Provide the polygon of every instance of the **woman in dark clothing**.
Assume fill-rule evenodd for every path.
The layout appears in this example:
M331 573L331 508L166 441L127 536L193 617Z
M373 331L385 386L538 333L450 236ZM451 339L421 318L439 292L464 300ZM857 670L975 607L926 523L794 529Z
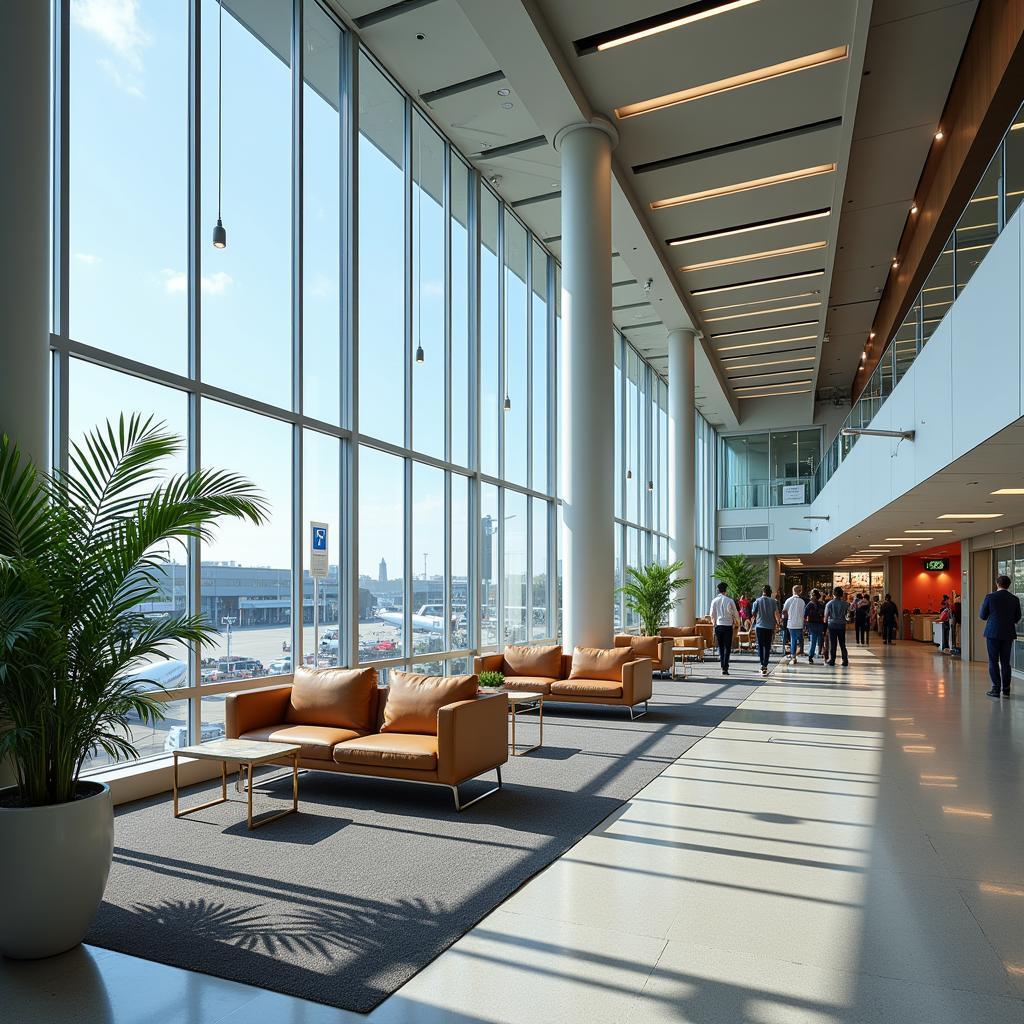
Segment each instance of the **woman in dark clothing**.
M859 594L855 600L854 607L855 639L857 644L867 645L869 633L868 625L869 611L869 603L863 594Z
M892 644L893 639L897 632L899 613L898 607L893 601L891 595L887 593L884 600L879 609L882 636L884 644Z

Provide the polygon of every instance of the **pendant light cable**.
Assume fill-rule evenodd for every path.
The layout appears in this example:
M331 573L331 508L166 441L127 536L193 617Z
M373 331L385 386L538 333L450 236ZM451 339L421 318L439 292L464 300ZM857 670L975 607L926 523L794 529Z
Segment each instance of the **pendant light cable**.
M223 0L219 0L218 25L218 67L217 136L218 189L217 222L213 234L213 245L218 248L226 248L226 231L223 226L221 213L222 199L222 89L223 67Z

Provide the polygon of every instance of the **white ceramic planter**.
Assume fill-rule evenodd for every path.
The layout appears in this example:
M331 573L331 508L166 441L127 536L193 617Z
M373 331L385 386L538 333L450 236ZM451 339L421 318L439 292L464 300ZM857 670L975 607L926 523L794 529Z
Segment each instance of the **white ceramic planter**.
M88 790L91 794L68 803L30 808L0 808L0 954L17 959L41 958L64 952L81 942L101 901L109 873L113 848L113 803L108 785L84 782L79 784L80 792Z

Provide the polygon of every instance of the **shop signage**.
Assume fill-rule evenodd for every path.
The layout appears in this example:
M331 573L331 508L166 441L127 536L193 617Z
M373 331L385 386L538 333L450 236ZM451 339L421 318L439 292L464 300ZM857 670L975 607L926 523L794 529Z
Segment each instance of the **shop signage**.
M796 485L784 485L782 489L782 501L783 505L789 505L804 504L806 500L805 484L798 484Z
M924 570L930 572L939 572L946 571L949 566L949 560L944 558L938 559L924 559L923 564Z

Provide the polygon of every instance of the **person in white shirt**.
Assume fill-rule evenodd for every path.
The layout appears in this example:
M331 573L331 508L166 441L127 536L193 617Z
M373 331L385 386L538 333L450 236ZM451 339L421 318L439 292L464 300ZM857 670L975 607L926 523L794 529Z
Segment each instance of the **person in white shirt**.
M720 664L723 675L729 675L729 661L732 648L734 627L739 625L740 619L737 607L733 599L726 594L727 586L726 582L719 582L718 587L718 595L713 599L709 613L714 627L719 653Z
M799 584L792 589L792 596L785 602L784 611L789 631L790 651L789 664L797 665L797 651L801 644L803 634L805 603L802 597L802 588Z

